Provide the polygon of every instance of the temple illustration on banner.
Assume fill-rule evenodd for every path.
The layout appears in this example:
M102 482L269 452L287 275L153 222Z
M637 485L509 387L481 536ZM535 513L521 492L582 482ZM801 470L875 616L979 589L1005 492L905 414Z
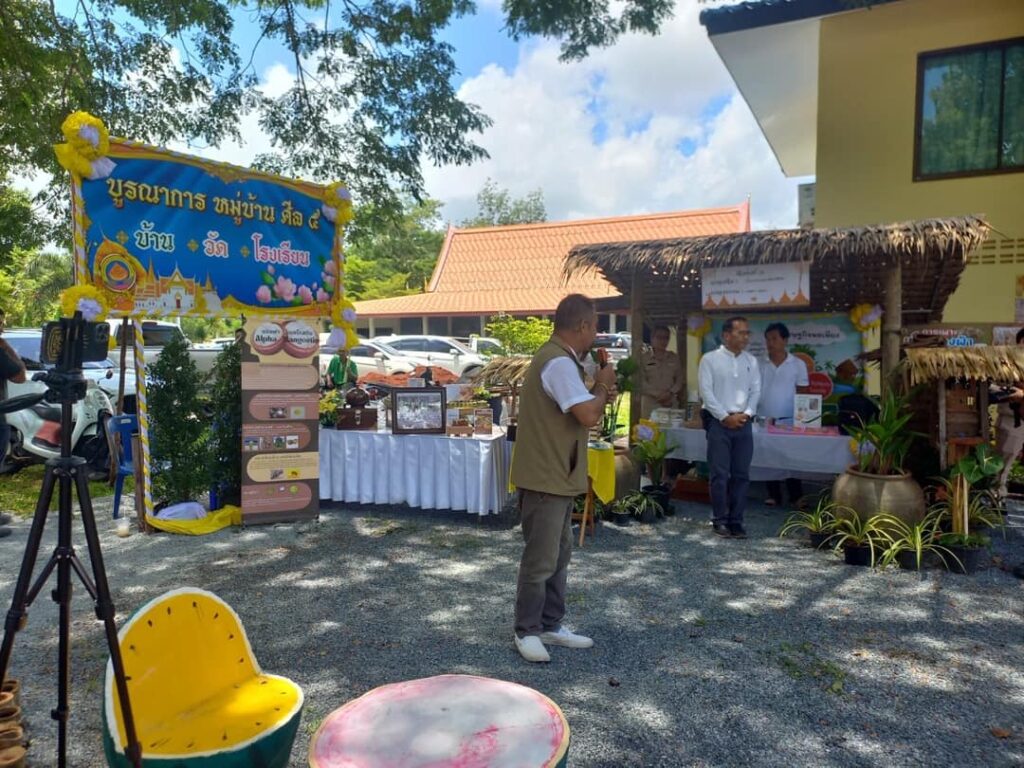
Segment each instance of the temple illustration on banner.
M93 272L97 286L108 292L113 297L113 307L124 312L141 313L157 316L166 314L220 312L221 300L208 272L204 283L200 283L193 277L185 277L176 263L171 275L157 275L151 258L147 269L120 244L105 238L95 252Z

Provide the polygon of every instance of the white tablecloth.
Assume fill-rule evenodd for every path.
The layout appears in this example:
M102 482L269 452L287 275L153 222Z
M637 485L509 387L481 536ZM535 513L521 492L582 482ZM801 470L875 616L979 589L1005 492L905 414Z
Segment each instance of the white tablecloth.
M416 508L462 510L481 515L499 512L508 498L508 450L503 429L495 428L490 436L450 437L443 435L395 435L385 432L320 429L320 498L343 502L370 504L406 504Z
M807 479L822 479L840 474L855 461L850 449L850 437L845 435L801 435L769 433L754 427L754 450L750 476L754 481L777 480L792 477ZM663 428L669 443L678 446L668 457L702 462L706 461L706 435L704 429L674 428Z

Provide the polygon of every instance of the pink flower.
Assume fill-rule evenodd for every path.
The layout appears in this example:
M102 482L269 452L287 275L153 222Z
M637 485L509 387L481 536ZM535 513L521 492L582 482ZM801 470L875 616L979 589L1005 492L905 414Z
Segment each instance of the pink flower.
M331 275L326 275L324 278L324 282L325 286L333 287L335 283L335 277Z
M256 294L257 300L261 303L265 304L269 303L272 299L270 288L266 285L262 285L257 289Z
M324 270L327 274L332 275L336 275L336 265L333 259L326 262L324 266Z
M298 288L298 294L303 304L308 304L312 303L313 299L313 295L309 287L303 285Z
M272 275L275 273L275 269L273 265L272 264L267 266L267 272Z
M274 293L281 299L287 302L291 302L295 295L296 287L293 281L284 277L283 275L279 275L274 286Z
M330 298L329 294L325 292L322 288L318 288L316 294L317 302L326 303Z

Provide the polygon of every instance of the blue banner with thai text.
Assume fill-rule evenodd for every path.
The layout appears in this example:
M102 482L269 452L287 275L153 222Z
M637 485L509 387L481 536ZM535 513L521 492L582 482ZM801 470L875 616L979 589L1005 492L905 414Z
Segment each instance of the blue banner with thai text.
M145 316L327 316L335 293L340 289L340 239L331 210L323 203L324 187L212 162L128 142L112 142L109 156L115 167L105 179L81 179L81 197L75 213L84 236L85 257L91 281L107 293L114 314Z

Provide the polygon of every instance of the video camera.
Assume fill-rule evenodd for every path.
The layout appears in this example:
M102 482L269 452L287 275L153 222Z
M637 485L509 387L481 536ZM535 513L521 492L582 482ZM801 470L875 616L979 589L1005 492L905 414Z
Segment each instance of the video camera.
M65 372L80 370L83 362L98 362L107 358L110 329L109 323L85 321L77 312L75 317L47 323L43 328L40 355L40 361L45 364L54 365L58 371Z

